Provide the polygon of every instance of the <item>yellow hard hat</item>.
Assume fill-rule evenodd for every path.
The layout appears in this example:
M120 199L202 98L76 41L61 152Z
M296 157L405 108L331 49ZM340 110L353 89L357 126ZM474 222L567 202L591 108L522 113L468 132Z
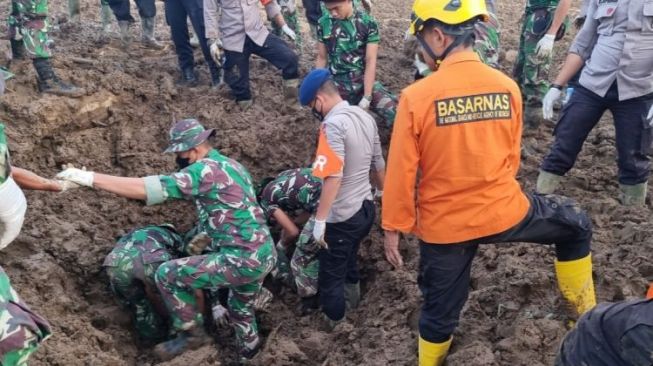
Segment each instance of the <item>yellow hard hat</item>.
M409 32L414 35L418 32L422 30L425 22L430 19L434 19L448 25L455 25L460 24L478 17L487 20L488 16L485 0L415 0L412 10Z

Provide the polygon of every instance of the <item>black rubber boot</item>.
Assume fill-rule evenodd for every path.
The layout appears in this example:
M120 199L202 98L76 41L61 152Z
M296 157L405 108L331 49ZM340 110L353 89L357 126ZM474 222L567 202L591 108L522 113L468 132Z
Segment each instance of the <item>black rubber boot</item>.
M54 73L50 60L46 58L37 58L32 61L38 75L37 78L38 88L41 93L47 93L64 96L73 97L80 97L85 94L85 90L76 86L63 83Z
M21 60L25 59L25 50L24 45L22 40L17 40L11 39L10 41L12 53L12 59L15 60Z
M188 68L183 70L182 71L182 77L180 83L182 85L190 87L194 87L198 85L198 79L195 73L193 68Z

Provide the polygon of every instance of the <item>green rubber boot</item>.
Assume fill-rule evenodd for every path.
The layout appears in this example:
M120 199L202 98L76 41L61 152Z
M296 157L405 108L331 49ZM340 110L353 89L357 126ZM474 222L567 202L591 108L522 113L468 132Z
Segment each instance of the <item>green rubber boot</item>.
M100 14L102 27L102 35L105 36L108 34L110 25L112 21L113 13L109 5L102 4L101 6L101 10Z
M625 206L644 206L647 193L647 182L642 183L634 185L628 185L620 184L620 202Z
M79 0L68 0L68 8L69 16L71 21L76 23L79 22L80 18L80 5Z
M346 309L349 310L355 309L359 306L360 300L360 283L350 284L345 282L344 293L346 305Z
M536 192L542 194L552 194L558 188L561 181L563 177L555 174L540 170L537 180L536 188Z

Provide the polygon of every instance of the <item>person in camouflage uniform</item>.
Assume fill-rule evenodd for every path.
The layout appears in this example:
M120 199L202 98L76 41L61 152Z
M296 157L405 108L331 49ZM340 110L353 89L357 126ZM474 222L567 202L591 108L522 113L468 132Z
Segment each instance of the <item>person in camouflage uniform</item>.
M281 14L285 22L295 33L295 37L294 41L296 50L300 54L302 50L302 41L301 28L298 17L296 9L296 5L295 0L277 0L277 2L281 8ZM279 26L276 22L272 22L272 28L275 35L279 37L283 37L284 33L281 26Z
M376 60L380 38L377 21L369 14L355 8L351 0L325 0L325 5L329 10L324 12L318 23L317 29L318 39L318 55L316 63L316 68L323 68L328 67L343 99L347 100L350 104L359 106L364 109L371 109L383 119L387 127L391 127L395 118L397 102L397 97L386 89L381 83L375 80L376 68Z
M135 328L141 340L147 342L158 341L167 336L166 315L157 305L161 303L155 281L155 273L161 263L186 255L183 250L185 242L172 225L168 224L152 225L133 230L119 239L115 246L105 259L103 265L109 278L110 288L123 306L131 310Z
M52 41L48 35L49 22L48 17L48 0L11 0L12 11L8 19L8 37L11 43L13 59L24 59L26 51L32 59L34 67L37 73L38 89L42 92L73 97L81 97L86 91L62 82L54 73L50 60L52 56L51 47Z
M272 217L282 228L281 238L277 246L278 253L277 276L285 282L294 282L299 296L307 300L303 301L304 307L317 303L311 299L306 299L314 296L317 292L317 278L319 266L317 255L318 247L312 238L313 218L321 194L322 180L312 175L312 168L299 168L283 171L262 185L258 199L269 221ZM295 242L295 250L290 261L288 259L289 245ZM300 222L305 222L303 229L300 231L293 220L293 218Z
M566 17L572 0L528 0L526 4L521 31L518 56L513 71L513 77L517 82L522 92L524 107L524 127L535 128L541 123L543 118L541 113L542 99L550 87L548 79L552 58L552 52L553 42L562 38L567 27L567 21Z
M194 201L198 213L200 230L206 233L211 240L203 254L169 261L159 266L155 278L158 289L172 319L172 328L179 333L175 339L157 345L154 352L161 360L169 359L189 349L197 348L209 340L202 326L204 321L195 294L197 290L216 288L229 288L229 318L235 328L241 356L244 360L253 357L261 347L253 305L265 277L275 265L276 253L263 211L257 202L250 174L241 164L221 154L212 147L208 140L216 131L212 129L207 130L195 119L186 119L176 123L170 130L170 144L165 152L175 152L179 172L167 175L157 175L140 178L117 177L69 167L56 176L80 185L109 191L124 197L145 200L148 205L157 204L174 199Z

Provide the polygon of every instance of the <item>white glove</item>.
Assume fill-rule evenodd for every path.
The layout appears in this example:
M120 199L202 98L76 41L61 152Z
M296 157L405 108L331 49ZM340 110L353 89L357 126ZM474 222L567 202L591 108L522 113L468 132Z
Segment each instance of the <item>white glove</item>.
M212 308L212 312L213 318L216 324L220 327L227 327L229 324L228 310L226 308L219 304L217 304Z
M538 57L547 57L551 54L553 47L555 39L555 35L546 34L542 38L537 44L536 46L536 50L535 51Z
M56 175L56 179L61 180L69 181L79 185L93 188L94 174L92 171L88 171L72 167L68 168L64 166L64 170L60 172Z
M425 76L425 75L427 71L431 71L428 65L420 60L418 55L416 53L415 57L415 61L414 59L413 65L417 68L418 72L421 76Z
M653 105L651 105L651 109L650 107L647 117L648 123L649 121L649 126L652 126L653 128Z
M262 287L255 299L254 302L254 307L256 311L266 311L268 306L271 302L273 298L273 294L267 289L264 287Z
M368 110L370 106L371 101L371 97L369 96L363 96L363 97L358 104L359 107L365 110Z
M285 33L291 40L295 41L296 39L296 33L286 24L284 24L282 28L283 33Z
M223 47L221 42L219 39L215 39L211 41L210 49L210 53L213 59L217 65L218 67L222 67L222 47Z
M542 102L543 105L542 108L543 117L544 119L553 121L553 107L555 102L560 98L562 91L556 88L550 88L546 94Z
M324 237L326 228L326 224L325 220L321 220L315 219L314 221L313 232L312 234L315 241L321 246L325 248L329 248L326 242L324 241Z
M371 0L362 0L362 4L365 10L369 13L371 13L372 9L372 4Z
M383 190L376 189L374 193L374 199L381 199L383 195Z
M187 246L187 252L192 255L201 255L204 250L211 242L211 238L207 234L206 232L200 232L192 238L189 242Z
M59 186L61 189L60 193L61 192L64 192L71 189L75 189L80 187L80 185L71 181L65 180L55 180L55 181Z

